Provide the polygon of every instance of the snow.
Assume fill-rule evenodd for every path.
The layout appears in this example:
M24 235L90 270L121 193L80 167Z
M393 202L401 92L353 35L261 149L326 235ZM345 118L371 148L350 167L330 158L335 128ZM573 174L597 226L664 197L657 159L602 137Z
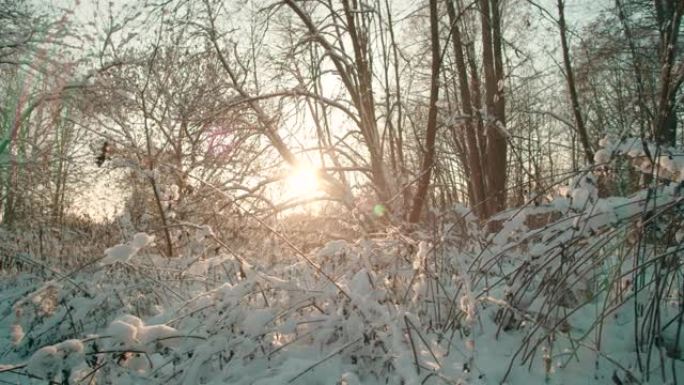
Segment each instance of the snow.
M25 334L21 325L17 324L15 324L11 326L10 333L10 339L12 344L16 346L20 343L23 338L24 338Z
M111 322L106 332L106 336L110 338L112 348L119 349L131 349L135 350L141 348L148 349L151 353L162 347L177 347L182 335L174 328L164 324L150 325L145 325L141 319L132 315L126 314Z
M598 143L600 147L605 148L611 148L613 147L615 142L615 138L611 136L607 135L600 139Z
M32 355L27 364L27 372L44 379L50 379L57 375L61 366L61 358L57 348L54 346L46 346L41 348Z
M139 328L143 326L144 325L142 320L138 317L128 314L126 314L118 318L119 321L133 326L137 328Z
M138 327L124 321L120 320L116 320L111 323L107 329L106 334L112 339L113 343L113 347L123 347L125 348L131 346L138 341Z
M196 233L196 239L200 241L204 240L205 238L215 236L211 227L207 225L203 225L201 226L200 226Z
M257 336L261 334L268 323L273 320L274 314L270 310L266 309L255 309L255 310L246 315L244 320L242 324L242 330L248 335L253 336Z
M347 372L343 373L338 382L341 385L362 385L358 377L355 373L351 372Z
M59 343L54 346L56 349L58 354L62 360L61 364L62 368L72 368L76 366L83 361L84 357L84 347L81 341L75 339L71 339Z
M118 244L105 250L105 257L100 262L101 264L106 265L129 262L139 251L141 249L149 245L154 241L154 237L142 232L135 234L130 242L126 243Z
M430 248L428 243L424 241L421 241L418 246L418 250L414 259L413 264L413 269L415 270L419 270L421 266L425 261L428 255L429 249Z
M112 264L118 262L126 262L132 258L138 251L138 248L128 244L119 244L105 250L106 257L100 262L103 264Z
M167 325L152 325L150 326L142 326L138 328L137 336L140 342L144 345L153 345L158 343L166 347L174 347L178 345L178 339L179 334L177 330Z
M285 247L280 260L268 261L251 243L236 251L245 264L224 253L211 258L193 254L167 259L149 250L144 259L134 257L155 241L147 232L128 235L129 241L106 249L104 263L89 265L65 278L46 281L38 273L0 277L0 363L13 372L0 373L0 380L16 384L15 376L28 374L61 383L68 373L73 384L92 375L93 383L130 384L359 384L554 384L573 385L623 383L673 383L672 372L684 377L684 363L677 356L677 319L682 307L679 276L684 228L678 219L682 198L677 183L657 184L625 196L599 196L597 175L586 169L539 203L513 208L494 217L502 227L494 234L464 207L453 208L454 217L433 227L365 235L359 239L322 242L304 252L321 268L315 269ZM656 157L662 178L681 178L683 157L669 148L666 152L640 140L605 138L595 160L611 161L611 157L636 157L641 168L647 151ZM634 317L634 311L657 303L662 316L658 345L648 352L642 334L649 334L647 316ZM215 235L210 226L192 226L185 239L205 248ZM638 371L637 359L653 363L648 373ZM662 300L656 301L655 273L661 283ZM546 221L533 227L529 218L543 215ZM667 370L661 375L661 356Z
M316 253L316 257L320 259L329 258L337 256L344 251L347 245L347 242L343 240L338 240L329 242Z
M594 155L594 161L595 163L600 165L609 163L611 159L611 155L609 151L605 149L599 149Z
M154 237L142 232L138 233L136 233L133 238L130 245L134 248L140 249L150 244L154 241Z
M585 188L574 188L571 193L571 203L572 201L571 208L578 210L584 210L589 202L590 196L589 191Z
M354 275L350 283L351 292L361 297L369 295L372 293L373 289L370 277L369 272L364 269L361 269Z

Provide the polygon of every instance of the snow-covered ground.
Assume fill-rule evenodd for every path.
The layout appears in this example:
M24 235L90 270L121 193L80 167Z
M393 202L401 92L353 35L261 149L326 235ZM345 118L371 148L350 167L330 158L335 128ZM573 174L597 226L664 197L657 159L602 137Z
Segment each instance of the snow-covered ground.
M282 244L282 257L275 263L250 249L204 258L195 255L168 260L152 253L153 236L137 233L127 242L108 246L94 261L66 269L56 261L40 265L31 256L5 257L0 276L0 382L14 384L46 383L117 384L558 384L675 384L684 381L681 350L684 280L682 269L681 191L676 183L639 191L627 197L599 198L597 176L586 172L543 201L502 213L485 232L464 207L444 214L437 227L408 231L395 229L372 238L332 241L306 254L292 245ZM605 151L596 154L604 164L617 152L628 153L640 143L608 144ZM678 160L660 159L663 168L678 180ZM211 242L211 229L196 227L196 240ZM634 158L644 154L634 149Z

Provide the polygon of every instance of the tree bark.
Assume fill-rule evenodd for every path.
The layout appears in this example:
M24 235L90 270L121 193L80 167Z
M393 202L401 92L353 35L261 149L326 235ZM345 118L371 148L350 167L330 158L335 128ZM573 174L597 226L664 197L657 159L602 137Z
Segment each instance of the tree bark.
M466 168L470 177L469 185L471 185L469 192L471 205L475 213L479 217L483 217L487 207L482 205L486 200L486 193L483 179L482 166L480 160L480 149L476 136L474 120L474 114L468 82L468 78L464 56L462 38L458 24L458 20L452 0L447 0L446 2L450 25L452 29L451 40L454 52L459 83L458 84L462 111L466 118L464 125L467 145L465 149L467 160Z
M654 123L654 138L658 144L673 146L676 144L676 130L677 126L676 107L676 99L677 91L682 83L681 73L678 80L673 73L681 23L684 10L684 0L654 0L656 19L660 34L660 43L659 52L661 68L659 84L659 91L657 97L658 103L656 107L657 113ZM680 67L684 68L683 62Z
M507 139L500 126L505 128L505 123L503 91L503 72L501 56L501 47L500 24L497 0L481 0L482 41L483 49L482 53L485 78L486 125L487 147L486 151L487 161L487 187L489 203L488 208L488 217L504 209L506 204L506 190L505 192L507 161Z
M438 19L437 0L430 0L429 4L430 12L430 24L432 51L431 82L429 107L425 146L426 150L422 161L420 177L416 194L413 201L412 208L409 218L410 222L415 223L419 221L427 195L433 168L435 155L435 143L437 128L437 103L439 96L439 74L441 63L438 24Z
M577 132L584 150L586 161L590 164L594 164L594 155L591 147L579 104L578 96L568 46L566 32L566 25L564 13L564 0L557 0L557 4L559 15L559 26L563 58L566 78Z

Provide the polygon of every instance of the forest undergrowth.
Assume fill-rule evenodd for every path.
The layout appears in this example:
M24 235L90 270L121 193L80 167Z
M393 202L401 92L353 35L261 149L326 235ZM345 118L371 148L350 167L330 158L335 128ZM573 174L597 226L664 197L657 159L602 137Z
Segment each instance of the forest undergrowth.
M607 141L595 158L604 162L569 179L522 205L481 223L467 208L458 206L436 215L431 222L419 227L387 226L381 231L351 239L330 240L310 251L299 248L297 240L269 227L245 245L234 247L201 223L188 228L192 245L181 258L166 259L154 251L154 237L148 233L126 234L123 240L91 235L86 242L68 241L31 230L2 233L0 286L0 383L105 384L583 384L681 384L684 380L681 343L684 308L684 283L682 267L684 157L637 140ZM652 176L644 187L626 195L603 196L599 187L620 162ZM60 247L60 259L47 257Z

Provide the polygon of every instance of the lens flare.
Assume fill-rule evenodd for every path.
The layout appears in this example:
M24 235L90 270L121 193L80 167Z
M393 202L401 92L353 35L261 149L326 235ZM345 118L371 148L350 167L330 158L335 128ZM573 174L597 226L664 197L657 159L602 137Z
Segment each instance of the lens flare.
M320 186L318 174L317 170L313 167L308 165L300 165L292 170L286 181L286 196L293 198L304 198L314 196L319 192Z

